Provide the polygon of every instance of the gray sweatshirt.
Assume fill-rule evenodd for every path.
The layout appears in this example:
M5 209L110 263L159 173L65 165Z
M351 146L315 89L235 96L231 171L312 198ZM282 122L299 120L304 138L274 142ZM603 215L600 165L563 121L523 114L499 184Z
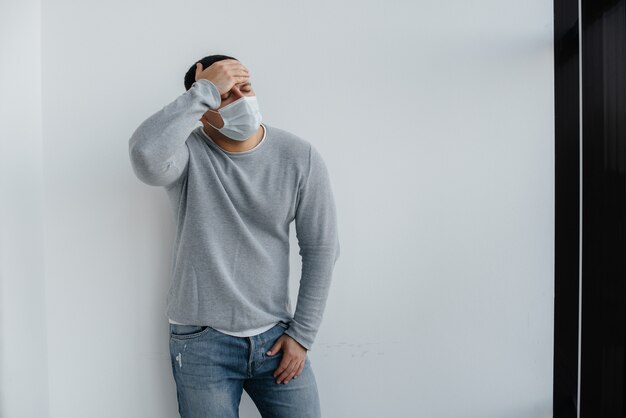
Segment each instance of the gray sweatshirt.
M285 332L307 349L311 349L322 320L335 263L340 253L335 204L327 168L319 152L307 141L291 133L263 122L266 137L257 146L245 152L227 152L207 137L199 120L206 111L220 107L221 98L217 87L209 80L199 79L185 92L141 123L129 139L129 154L134 174L145 184L163 187L170 200L177 231L172 248L171 281L166 303L166 316L178 323L209 326L234 332L260 327L281 321L290 323ZM302 267L295 314L289 298L289 227L294 219Z

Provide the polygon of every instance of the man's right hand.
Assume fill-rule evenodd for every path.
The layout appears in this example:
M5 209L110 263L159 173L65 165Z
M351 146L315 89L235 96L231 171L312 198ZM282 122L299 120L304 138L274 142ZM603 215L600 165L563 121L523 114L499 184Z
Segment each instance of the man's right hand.
M196 70L195 79L196 81L202 78L210 80L218 89L221 96L231 90L234 85L246 82L249 78L249 72L247 68L237 60L233 59L226 59L215 62L205 69L203 69L201 63L196 63Z

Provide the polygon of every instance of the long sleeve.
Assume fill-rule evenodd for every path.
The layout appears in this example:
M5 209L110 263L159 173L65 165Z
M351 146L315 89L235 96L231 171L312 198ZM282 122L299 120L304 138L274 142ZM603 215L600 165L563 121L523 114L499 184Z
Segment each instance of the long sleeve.
M285 332L310 351L322 320L323 314L330 288L334 266L340 254L340 246L338 236L336 213L336 208L327 168L319 152L312 145L309 154L309 173L306 181L299 192L295 218L297 239L300 249L299 253L302 259L302 270L296 308L293 319Z
M213 83L206 79L200 79L193 83L191 88L145 120L134 132L129 141L129 155L134 173L144 183L154 186L166 186L174 182L184 174L189 160L189 150L186 144L187 139L202 116L207 110L219 108L221 101L220 92Z

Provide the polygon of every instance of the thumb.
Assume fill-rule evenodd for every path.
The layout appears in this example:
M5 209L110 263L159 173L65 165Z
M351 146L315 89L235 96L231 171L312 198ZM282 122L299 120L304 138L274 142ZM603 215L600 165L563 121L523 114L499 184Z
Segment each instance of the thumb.
M202 64L200 63L196 63L196 69L195 78L197 82L198 78L198 77L203 70L202 68Z
M274 355L279 352L281 348L283 343L282 344L283 339L279 339L266 354L271 356Z

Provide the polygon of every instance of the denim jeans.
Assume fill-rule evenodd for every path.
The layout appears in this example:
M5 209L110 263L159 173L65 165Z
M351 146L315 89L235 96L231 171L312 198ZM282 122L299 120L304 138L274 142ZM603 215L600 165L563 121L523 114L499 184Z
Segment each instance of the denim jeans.
M272 356L266 354L288 327L286 323L281 322L268 330L252 337L239 337L226 334L207 326L170 324L170 358L177 391L178 408L181 418L239 417L239 408L242 390L246 390L263 417L317 418L321 417L320 404L317 386L310 359L306 356L303 370L297 378L293 378L287 383L277 384L273 374L278 367L282 357L282 350Z

